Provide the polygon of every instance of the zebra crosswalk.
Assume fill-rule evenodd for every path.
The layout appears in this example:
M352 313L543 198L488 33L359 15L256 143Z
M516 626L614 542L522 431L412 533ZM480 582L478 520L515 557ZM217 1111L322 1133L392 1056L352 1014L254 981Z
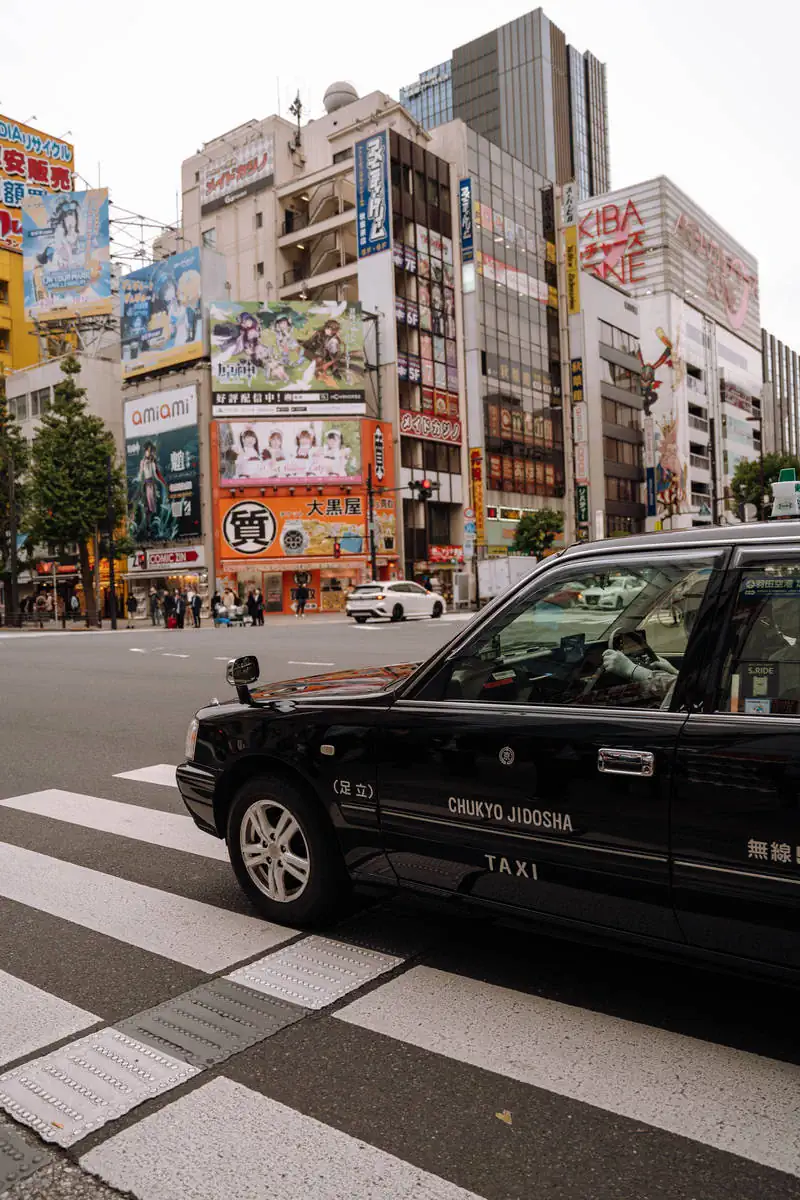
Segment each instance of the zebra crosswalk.
M143 1200L271 1196L276 1200L412 1200L558 1196L570 1200L615 1200L630 1196L740 1200L785 1200L800 1194L800 1069L796 1038L796 1002L775 986L725 981L684 968L666 969L610 951L580 950L563 944L389 901L363 905L323 935L263 922L249 910L231 876L224 845L198 832L171 785L175 767L158 763L118 774L110 798L51 788L0 800L0 1108L22 1129L69 1153L88 1175ZM768 1014L770 1030L755 1027Z

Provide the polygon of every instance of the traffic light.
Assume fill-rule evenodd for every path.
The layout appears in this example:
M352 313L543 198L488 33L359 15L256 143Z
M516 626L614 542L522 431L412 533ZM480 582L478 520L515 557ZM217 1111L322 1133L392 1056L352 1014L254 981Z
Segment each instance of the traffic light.
M336 560L341 557L341 547L340 543L338 539L335 539L333 546L333 556Z
M418 500L426 501L432 497L434 491L438 491L438 485L427 479L411 481L410 487L416 492Z

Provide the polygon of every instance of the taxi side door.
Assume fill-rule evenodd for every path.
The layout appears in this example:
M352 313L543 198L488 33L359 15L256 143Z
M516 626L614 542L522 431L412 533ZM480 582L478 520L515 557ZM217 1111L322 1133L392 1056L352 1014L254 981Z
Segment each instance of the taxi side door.
M691 714L678 740L673 807L673 875L676 912L688 942L698 947L791 968L800 968L800 554L776 548L743 548L736 553L725 591L725 619L720 625L712 660L718 666L708 674L702 710Z
M662 705L667 695L643 697L639 687L603 671L603 655L616 629L636 628L659 597L700 567L706 572L703 590L714 574L720 555L650 553L643 555L579 557L540 574L455 647L393 705L378 736L378 773L381 830L389 857L401 881L423 888L657 938L681 938L670 897L669 814L672 762L686 711ZM586 588L623 570L643 582L623 608L575 606L563 599L567 581ZM668 605L657 623L657 650L668 658L672 642L686 648Z

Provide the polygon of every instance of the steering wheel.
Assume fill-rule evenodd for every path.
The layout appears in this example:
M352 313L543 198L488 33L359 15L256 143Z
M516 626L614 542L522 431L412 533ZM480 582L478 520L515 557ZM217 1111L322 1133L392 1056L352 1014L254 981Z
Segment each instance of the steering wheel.
M636 661L636 665L646 666L655 663L658 657L646 642L633 657ZM581 698L588 696L594 689L606 670L601 660L600 666L592 675L587 682L581 694ZM622 650L622 644L626 635L622 629L615 627L610 636L608 642L608 648L614 650Z

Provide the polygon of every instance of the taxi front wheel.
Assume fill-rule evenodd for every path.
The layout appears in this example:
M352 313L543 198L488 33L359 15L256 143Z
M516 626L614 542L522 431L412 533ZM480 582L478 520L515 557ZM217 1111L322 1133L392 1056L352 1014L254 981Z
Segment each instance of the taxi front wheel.
M271 921L297 926L311 925L334 915L347 889L347 878L343 860L331 825L317 803L289 781L278 776L263 775L246 782L237 792L229 812L226 838L230 860L240 885L259 912Z

